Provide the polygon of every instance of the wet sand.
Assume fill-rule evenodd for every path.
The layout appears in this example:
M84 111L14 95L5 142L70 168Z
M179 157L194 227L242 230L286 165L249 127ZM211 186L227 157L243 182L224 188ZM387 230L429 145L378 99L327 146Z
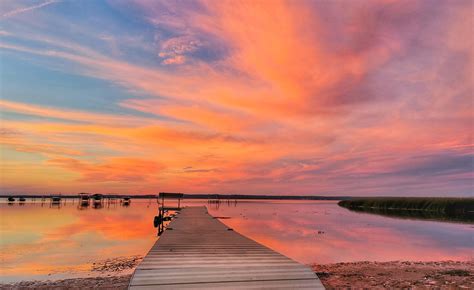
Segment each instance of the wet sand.
M439 262L408 262L396 261L394 262L365 262L343 263L320 265L313 265L312 269L316 272L327 289L344 288L393 288L430 289L474 289L474 261L468 262L445 261ZM117 275L106 277L78 278L52 281L27 281L0 285L0 289L118 289L127 289L131 275ZM109 270L113 271L117 269L117 263L110 263L106 266L99 267L102 271ZM126 264L125 269L129 265L136 265L136 257L135 260ZM119 263L123 266L125 262L121 258Z

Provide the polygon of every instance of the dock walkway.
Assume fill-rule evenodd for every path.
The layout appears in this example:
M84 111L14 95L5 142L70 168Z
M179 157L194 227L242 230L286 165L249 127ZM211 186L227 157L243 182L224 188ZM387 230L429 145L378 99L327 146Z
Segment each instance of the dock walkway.
M308 267L298 263L230 229L217 219L209 215L205 207L187 207L171 222L169 226L136 269L130 282L129 288L134 290L143 289L324 289L316 274Z

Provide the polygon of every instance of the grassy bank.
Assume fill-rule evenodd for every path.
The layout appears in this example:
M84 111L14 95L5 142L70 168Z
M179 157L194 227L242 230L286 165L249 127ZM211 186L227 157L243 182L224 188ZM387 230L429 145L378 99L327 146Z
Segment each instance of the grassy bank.
M391 216L411 218L430 219L456 221L461 221L474 222L474 198L438 198L398 197L379 197L377 198L358 198L340 201L337 205L356 211L360 211Z

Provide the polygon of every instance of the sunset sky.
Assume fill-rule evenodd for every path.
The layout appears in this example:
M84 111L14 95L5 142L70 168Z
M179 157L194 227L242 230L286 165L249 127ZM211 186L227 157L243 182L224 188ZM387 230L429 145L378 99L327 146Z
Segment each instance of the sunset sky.
M340 1L269 0L263 1L95 1L41 0L31 1L3 0L0 5L0 85L1 193L155 193L162 191L193 193L444 196L469 196L473 191L473 5L471 0L431 1Z

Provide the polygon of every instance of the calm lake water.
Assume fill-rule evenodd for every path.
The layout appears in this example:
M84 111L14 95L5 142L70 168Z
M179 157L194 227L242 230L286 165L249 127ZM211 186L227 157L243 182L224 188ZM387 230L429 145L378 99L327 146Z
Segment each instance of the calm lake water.
M353 212L340 207L333 201L300 201L296 202L282 201L239 201L235 203L208 204L204 201L186 201L185 205L207 205L212 215L231 218L220 220L235 230L304 264L344 262L367 260L373 261L414 260L430 261L439 260L472 260L474 251L474 225L400 219ZM59 207L37 201L29 201L23 205L0 203L0 259L0 280L8 281L96 276L90 270L93 263L111 258L145 255L157 239L156 230L153 226L153 218L156 214L158 206L155 200L133 200L130 206L125 207L118 204L105 204L99 209L78 207L78 201L68 200Z

